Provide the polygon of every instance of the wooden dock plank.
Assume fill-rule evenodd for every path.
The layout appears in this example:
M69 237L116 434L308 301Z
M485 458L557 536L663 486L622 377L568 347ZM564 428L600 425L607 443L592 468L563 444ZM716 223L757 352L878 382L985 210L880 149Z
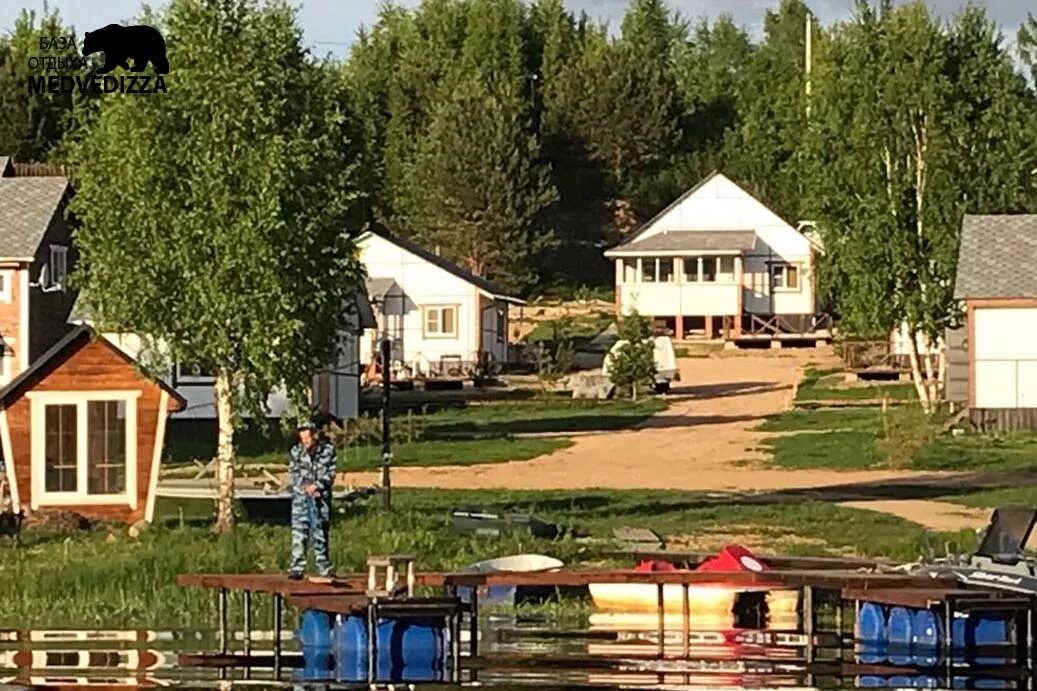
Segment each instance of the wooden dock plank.
M718 584L760 588L809 586L839 590L850 588L868 589L885 588L952 588L957 586L953 579L832 569L826 570L790 569L759 572L740 571L730 572L698 572L692 571L646 572L629 569L612 570L565 570L545 572L438 573L432 572L416 574L416 584L425 587L510 585L581 586L597 583L650 584ZM177 584L186 587L221 588L285 595L351 595L362 589L366 579L366 574L341 574L330 584L321 584L304 581L293 581L280 574L185 574L177 577Z

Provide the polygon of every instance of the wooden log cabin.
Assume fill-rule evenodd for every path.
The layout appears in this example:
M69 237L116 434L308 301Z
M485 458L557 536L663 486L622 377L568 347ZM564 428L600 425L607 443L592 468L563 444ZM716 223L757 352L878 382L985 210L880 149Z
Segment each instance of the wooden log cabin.
M138 363L87 325L77 326L0 391L0 440L11 486L11 498L15 510L61 509L90 518L131 522L152 520L167 416L183 408L186 401L170 386L143 373Z

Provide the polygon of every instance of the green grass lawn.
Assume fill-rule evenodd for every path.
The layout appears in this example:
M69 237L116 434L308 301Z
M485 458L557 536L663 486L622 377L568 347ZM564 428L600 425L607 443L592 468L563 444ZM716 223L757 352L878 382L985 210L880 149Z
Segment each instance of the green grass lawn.
M461 491L396 489L392 514L379 512L373 499L348 506L347 515L335 517L331 542L332 556L339 570L360 571L368 555L379 553L414 553L421 569L452 569L485 558L525 552L547 553L573 565L609 564L601 557L615 526L649 527L662 534L696 536L716 530L725 542L753 535L764 552L772 541L776 551L788 553L853 553L911 560L920 553L922 529L895 517L816 502L770 502L763 498L716 498L694 493L630 491L542 492ZM157 524L135 539L126 536L124 525L68 535L27 533L21 545L0 540L0 592L4 593L0 627L181 627L210 625L214 612L212 592L178 588L173 581L179 572L279 572L286 568L290 540L288 527L241 524L232 536L220 537L209 531L209 502L187 502L182 523L178 504L162 501ZM449 527L450 509L472 504L522 510L603 539L600 543L567 538L551 542L520 534L496 538L459 535ZM266 598L257 598L257 621L267 621ZM788 547L784 541L791 535L809 539Z
M884 457L877 444L875 435L869 432L855 431L829 431L818 433L806 433L778 436L767 441L764 445L772 454L772 463L780 467L794 469L817 468L844 470L855 470L873 468L882 464Z
M807 368L797 391L796 400L801 402L831 400L869 400L880 399L885 396L892 400L912 400L917 398L913 384L897 382L878 382L866 385L845 386L843 382L843 374L841 370L821 370L814 368Z
M922 448L913 461L915 468L932 470L958 470L1037 469L1037 435L1028 433L1019 434L987 435L940 436Z
M395 418L396 439L393 443L394 463L407 466L466 465L526 460L569 446L572 442L563 436L568 433L627 428L666 408L667 403L654 397L636 402L621 400L603 402L554 398L526 402L490 403L459 408L450 408L427 414L402 415ZM167 449L167 468L186 463L193 459L207 459L215 455L215 423L198 421L171 428ZM275 425L265 426L250 423L239 433L238 454L243 463L284 463L293 438L283 434ZM338 451L341 470L375 469L380 465L381 444L372 440L368 443L353 444ZM539 433L559 436L550 438L531 438L520 435Z

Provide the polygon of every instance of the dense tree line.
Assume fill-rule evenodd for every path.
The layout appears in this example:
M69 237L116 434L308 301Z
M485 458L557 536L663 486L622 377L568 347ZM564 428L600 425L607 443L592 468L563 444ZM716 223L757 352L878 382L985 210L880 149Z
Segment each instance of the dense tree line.
M1037 20L1030 18L1014 37L1003 37L982 9L972 7L940 20L921 3L859 2L853 19L827 27L812 21L811 98L807 99L805 44L809 7L800 0L783 0L766 14L762 36L755 40L727 16L697 21L676 15L662 0L632 0L616 33L566 9L562 0L426 0L415 9L387 5L337 68L360 132L356 177L366 219L424 244L524 294L557 284L609 284L612 273L601 252L715 168L722 169L790 221L813 220L828 246L822 274L827 301L855 331L878 333L901 320L933 335L955 319L950 298L960 216L964 213L1035 210L1037 119L1032 71L1037 63ZM62 156L61 136L76 121L74 104L15 96L36 19L26 15L0 43L0 89L6 94L0 144L23 159ZM54 14L48 32L65 33Z

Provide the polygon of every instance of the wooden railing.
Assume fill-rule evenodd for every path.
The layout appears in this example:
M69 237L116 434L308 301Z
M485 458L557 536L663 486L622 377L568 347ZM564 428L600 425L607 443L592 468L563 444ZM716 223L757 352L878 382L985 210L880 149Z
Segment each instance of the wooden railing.
M766 318L751 314L748 327L744 332L748 335L812 335L824 331L830 332L832 327L832 317L828 314L805 314L801 315L773 315Z

